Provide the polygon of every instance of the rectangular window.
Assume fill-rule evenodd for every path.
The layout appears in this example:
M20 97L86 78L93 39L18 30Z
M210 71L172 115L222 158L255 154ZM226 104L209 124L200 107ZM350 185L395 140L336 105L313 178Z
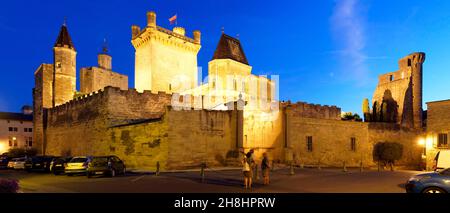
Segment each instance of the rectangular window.
M13 131L13 127L9 127L8 129L11 133Z
M447 147L448 145L448 139L447 137L448 135L444 133L440 134L438 136L438 147Z
M312 152L313 150L313 140L312 136L308 136L306 137L307 143L307 150L308 152Z
M32 137L25 137L26 142L25 145L25 146L32 147L33 142Z
M350 145L351 151L355 152L356 150L356 138L352 137L351 140L351 144Z
M12 139L10 136L9 141L9 145L11 148L13 144Z
M14 132L17 132L18 130L18 128L16 127L14 127Z
M18 145L17 140L13 140L14 146L15 147L19 146Z
M24 128L24 132L28 132L28 128Z

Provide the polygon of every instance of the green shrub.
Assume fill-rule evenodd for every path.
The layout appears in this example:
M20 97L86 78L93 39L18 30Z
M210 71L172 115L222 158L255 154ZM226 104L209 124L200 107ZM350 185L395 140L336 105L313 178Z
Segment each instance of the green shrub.
M376 144L375 145L373 151L373 157L374 161L381 163L386 166L388 165L392 168L390 169L393 170L394 163L402 158L403 152L403 145L395 142L380 142Z

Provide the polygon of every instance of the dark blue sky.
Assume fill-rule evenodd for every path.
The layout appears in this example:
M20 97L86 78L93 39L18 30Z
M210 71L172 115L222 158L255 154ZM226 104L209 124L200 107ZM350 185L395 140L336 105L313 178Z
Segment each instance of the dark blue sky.
M424 67L424 102L450 98L450 44L450 1L440 0L431 1L413 0L368 0L364 1L350 0L335 1L329 0L264 1L260 0L249 1L235 0L219 1L144 0L134 1L117 0L91 1L54 1L46 0L42 1L5 1L0 4L0 111L19 111L22 105L32 103L33 73L41 63L52 63L52 48L63 20L67 16L68 28L78 52L77 73L81 67L97 65L96 56L102 46L103 37L107 37L113 59L113 70L129 75L129 85L134 88L134 50L130 42L132 24L146 25L146 11L153 10L157 13L158 25L171 29L168 18L178 13L178 25L185 27L189 35L196 29L202 30L202 47L197 60L207 73L207 63L212 57L223 27L226 33L233 36L239 34L246 54L255 74L278 74L280 78L280 100L302 101L339 106L345 111L360 112L362 99L371 97L377 83L377 76L382 73L397 70L398 59L414 51L424 51L428 55Z

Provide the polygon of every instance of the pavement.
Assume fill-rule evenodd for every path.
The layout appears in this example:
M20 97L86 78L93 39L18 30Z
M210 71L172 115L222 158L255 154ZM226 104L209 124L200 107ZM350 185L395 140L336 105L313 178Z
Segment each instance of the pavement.
M258 193L334 193L405 193L404 184L410 176L422 172L405 170L387 171L366 170L362 172L357 169L349 169L345 173L341 169L325 168L321 169L313 168L295 169L295 174L291 175L288 168L277 169L271 172L271 185L262 185L262 178L255 180L252 190L247 190L243 188L242 174L239 168L207 168L203 179L198 170L164 172L157 176L151 171L132 171L125 175L112 178L104 177L87 178L86 176L76 176L56 175L45 173L28 173L24 171L0 170L0 178L19 179L20 191L26 193L75 193L79 192L88 193L178 193L182 192L187 193L196 192L205 193L209 192L216 193L243 193L247 192Z

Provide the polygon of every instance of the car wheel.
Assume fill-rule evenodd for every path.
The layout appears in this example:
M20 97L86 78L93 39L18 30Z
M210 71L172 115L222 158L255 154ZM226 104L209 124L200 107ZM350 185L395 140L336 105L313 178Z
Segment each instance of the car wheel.
M447 193L446 191L440 188L436 187L430 187L425 189L424 189L422 193Z

